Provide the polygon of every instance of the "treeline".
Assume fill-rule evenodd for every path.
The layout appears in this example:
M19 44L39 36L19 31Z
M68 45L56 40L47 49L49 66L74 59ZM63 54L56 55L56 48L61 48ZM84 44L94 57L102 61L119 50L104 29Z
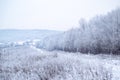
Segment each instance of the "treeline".
M97 16L88 21L88 22L83 19L80 20L79 24L79 28L73 29L70 30L65 32L62 34L50 37L49 37L45 39L41 43L36 46L42 48L49 50L61 50L73 52L91 53L97 54L100 53L116 54L120 54L120 9L117 9L110 12L105 15L103 15Z

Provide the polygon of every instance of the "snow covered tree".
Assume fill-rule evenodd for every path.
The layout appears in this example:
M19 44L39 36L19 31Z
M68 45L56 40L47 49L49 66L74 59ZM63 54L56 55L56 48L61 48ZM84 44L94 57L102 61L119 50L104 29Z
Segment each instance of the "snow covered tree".
M46 46L47 49L52 49L52 50L56 49L68 51L75 51L85 53L95 53L93 54L102 53L106 53L119 54L120 52L120 9L117 9L113 11L108 13L109 14L97 16L93 18L88 22L83 19L82 18L79 22L79 27L75 29L72 29L61 34L61 36L59 35L57 35L53 37L48 37L51 38L46 41L48 42L45 41L46 44L47 42Z

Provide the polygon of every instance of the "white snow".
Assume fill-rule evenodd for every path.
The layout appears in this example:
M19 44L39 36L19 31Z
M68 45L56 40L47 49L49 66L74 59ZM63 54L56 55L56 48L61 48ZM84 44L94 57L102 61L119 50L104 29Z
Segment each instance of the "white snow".
M43 50L37 49L34 47L33 46L29 47L21 46L17 46L19 47L14 47L6 48L2 49L0 53L0 80L120 80L120 63L119 56L116 57L118 58L109 58L111 57L106 55L106 58L103 59L101 55L90 55L78 53L71 53L59 51L53 51L51 52Z

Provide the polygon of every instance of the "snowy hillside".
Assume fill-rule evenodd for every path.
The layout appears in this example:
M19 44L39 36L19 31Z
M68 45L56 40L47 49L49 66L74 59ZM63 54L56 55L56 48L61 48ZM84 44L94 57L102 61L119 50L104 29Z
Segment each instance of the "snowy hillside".
M18 30L12 29L14 30L10 29L2 29L4 30L0 30L0 48L10 47L17 46L24 46L22 45L27 46L34 46L32 45L36 46L40 44L38 43L43 44L40 42L43 42L45 38L49 37L47 36L52 36L57 35L62 33L62 31L47 30Z
M10 29L2 29L4 30L0 30L0 43L15 42L16 42L20 41L18 42L23 41L38 40L38 39L41 40L46 37L52 35L58 34L62 32L58 31L50 30L18 30L12 29L14 30Z
M99 16L97 16L93 18L89 21L88 22L83 19L80 22L80 24L78 28L72 29L64 32L49 30L0 30L0 80L120 80L120 27L120 9L117 9L112 11L105 15Z
M118 56L114 56L112 59L110 55L90 55L78 53L70 53L59 51L54 51L50 52L38 49L34 48L36 47L31 47L20 46L16 47L4 48L0 50L0 80L120 80L120 60Z
M0 0L0 80L120 80L120 0L63 0Z

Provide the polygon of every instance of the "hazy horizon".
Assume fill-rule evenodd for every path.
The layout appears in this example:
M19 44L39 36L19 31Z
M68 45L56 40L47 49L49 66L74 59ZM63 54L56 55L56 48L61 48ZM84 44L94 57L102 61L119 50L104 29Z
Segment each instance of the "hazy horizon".
M2 28L4 29L0 29L1 30L37 30L35 31L39 30L37 31L42 30L40 31L44 30L47 31L45 30L52 31L58 31L62 32L63 31L67 31L65 30L61 30L49 29L28 29L30 28L26 29L22 29L24 28L20 29L10 28ZM68 30L70 30L69 28Z
M9 0L1 0L0 3L0 12L1 10L0 17L0 29L41 29L54 30L65 31L69 29L77 27L80 19L83 18L87 20L88 20L97 15L100 15L105 14L110 11L120 7L120 1L118 0L57 0L59 1L53 0Z

